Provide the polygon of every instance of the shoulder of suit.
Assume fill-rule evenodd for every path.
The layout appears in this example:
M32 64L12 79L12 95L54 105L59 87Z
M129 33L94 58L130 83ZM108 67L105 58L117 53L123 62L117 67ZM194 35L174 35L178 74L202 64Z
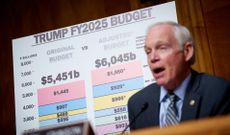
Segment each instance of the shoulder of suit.
M208 83L210 85L218 85L216 84L225 85L230 85L230 81L227 80L221 77L216 76L205 73L199 73L200 79L200 81L204 83Z
M160 86L159 86L155 83L153 83L149 85L140 90L131 97L131 98L136 99L140 99L138 98L143 99L143 97L149 97L147 96L152 95L158 92L159 92Z
M198 87L197 92L201 94L200 95L211 97L215 96L216 97L221 97L226 94L229 94L230 90L230 82L226 80L223 78L212 75L205 73L199 73L198 76L199 80L199 84Z

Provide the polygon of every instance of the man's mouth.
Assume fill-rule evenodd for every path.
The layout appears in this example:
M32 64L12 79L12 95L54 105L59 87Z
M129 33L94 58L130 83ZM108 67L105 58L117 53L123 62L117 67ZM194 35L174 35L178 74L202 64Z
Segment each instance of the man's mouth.
M163 67L158 67L160 68L156 68L152 71L156 74L158 74L165 70L165 68Z

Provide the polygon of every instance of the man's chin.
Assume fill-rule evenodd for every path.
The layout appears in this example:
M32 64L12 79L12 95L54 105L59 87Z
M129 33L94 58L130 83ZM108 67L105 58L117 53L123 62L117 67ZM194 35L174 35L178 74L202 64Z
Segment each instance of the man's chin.
M164 85L164 81L160 79L157 79L156 81L157 85L163 86Z

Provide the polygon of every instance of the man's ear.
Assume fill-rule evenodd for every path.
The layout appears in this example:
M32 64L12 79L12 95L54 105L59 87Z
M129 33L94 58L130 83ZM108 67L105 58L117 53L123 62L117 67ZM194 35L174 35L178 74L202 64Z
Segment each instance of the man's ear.
M184 46L184 52L185 60L188 62L191 60L194 52L194 48L191 43L187 42L186 42Z

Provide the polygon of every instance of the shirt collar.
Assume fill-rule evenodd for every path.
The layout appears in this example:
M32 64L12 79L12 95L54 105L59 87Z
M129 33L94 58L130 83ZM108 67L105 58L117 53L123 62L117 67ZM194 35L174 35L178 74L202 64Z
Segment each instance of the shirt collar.
M180 85L174 90L174 94L178 97L179 97L179 99L183 101L184 100L185 92L187 88L189 82L191 78L191 73L190 73L181 84L182 85ZM166 96L168 92L167 91L162 85L160 88L160 101L158 102L164 102L166 100L167 96Z

